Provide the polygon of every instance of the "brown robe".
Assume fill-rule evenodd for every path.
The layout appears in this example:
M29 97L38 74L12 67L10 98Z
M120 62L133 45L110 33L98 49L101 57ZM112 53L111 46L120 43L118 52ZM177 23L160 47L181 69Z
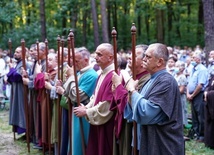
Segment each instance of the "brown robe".
M38 130L38 134L39 140L41 137L42 143L48 143L48 125L47 121L48 117L47 108L47 104L46 100L47 100L46 90L44 86L45 86L44 74L43 73L39 73L35 79L34 85L36 90L38 90L37 102L38 102L37 106L37 110L38 114L37 113L38 119L37 118Z
M128 101L128 92L124 87L123 85L119 85L116 89L114 94L114 98L111 105L111 109L112 111L116 111L115 121L114 128L115 137L114 138L113 151L113 155L130 155L132 151L132 145L131 147L132 139L132 134L133 122L128 122L123 116L124 109ZM139 81L138 82L138 86L139 92L143 86L149 79L150 78L150 74L146 71L144 71L136 76L136 77Z

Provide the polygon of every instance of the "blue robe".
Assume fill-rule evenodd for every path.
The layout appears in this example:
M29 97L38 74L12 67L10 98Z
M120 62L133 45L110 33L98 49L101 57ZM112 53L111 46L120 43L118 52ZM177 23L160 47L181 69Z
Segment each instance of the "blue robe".
M183 124L182 121L182 108L180 98L180 94L177 83L173 77L168 73L164 69L152 75L150 81L147 82L143 88L140 93L134 92L132 95L132 114L130 113L132 117L137 123L141 125L140 146L140 154L147 155L170 154L175 155L179 154L180 155L184 154ZM148 117L150 116L156 116L154 117Z
M87 104L94 91L96 83L97 78L98 76L95 70L91 68L90 68L86 70L86 71L78 73L78 84L79 90L85 94L84 96L87 96L87 98L80 98L80 102L83 104ZM80 127L80 118L75 116L72 112L72 154L77 155L81 155L83 154L82 149L82 145ZM84 138L84 142L86 145L86 147L88 142L89 128L89 124L86 120L85 118L81 118L83 125ZM77 106L77 103L74 103L76 101L76 97L74 96L71 97L68 93L68 95L71 99L72 103L73 102L74 106ZM75 89L77 88L72 88ZM72 82L74 82L73 80Z

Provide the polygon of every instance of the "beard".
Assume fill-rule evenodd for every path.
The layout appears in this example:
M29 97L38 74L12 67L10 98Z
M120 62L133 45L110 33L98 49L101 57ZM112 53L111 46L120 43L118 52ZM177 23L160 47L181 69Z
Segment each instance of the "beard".
M18 62L22 59L20 58L15 57L14 59Z

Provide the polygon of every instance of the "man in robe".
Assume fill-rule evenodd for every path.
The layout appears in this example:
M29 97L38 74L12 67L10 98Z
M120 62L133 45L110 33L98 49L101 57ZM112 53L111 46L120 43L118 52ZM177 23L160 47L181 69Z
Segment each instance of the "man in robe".
M58 131L57 133L58 125L58 109L56 101L57 97L55 89L55 87L54 87L56 83L57 77L57 57L56 53L49 53L48 56L48 72L46 73L44 78L46 79L45 83L45 87L48 91L48 93L50 96L49 105L51 113L51 132L50 137L51 135L50 142L50 143L54 145L54 151L56 155L58 152L57 144L58 142Z
M68 146L68 111L69 110L62 106L61 117L58 113L58 107L59 109L57 102L59 96L56 91L56 88L58 79L58 74L56 74L58 69L63 70L63 79L65 79L64 73L66 69L66 67L68 60L68 49L64 47L65 48L60 47L60 51L57 51L57 53L49 53L48 56L48 80L45 81L45 87L48 91L49 89L50 97L50 103L52 111L51 130L51 144L54 144L54 151L57 155L59 150L60 154L67 154ZM59 124L58 119L59 121L59 116L62 122L61 125L61 133L58 133L58 128ZM58 139L58 134L62 134L60 142ZM58 148L58 143L60 143L60 151ZM60 101L61 102L63 101L63 97L62 97ZM63 57L63 61L62 63L62 59ZM59 64L56 63L59 62Z
M214 135L213 137L214 129L214 74L212 74L210 79L209 82L208 86L204 94L206 103L205 104L205 116L204 133L204 140L205 146L210 148L213 149L214 149Z
M37 133L37 103L36 99L37 95L37 91L34 88L35 68L37 61L37 55L36 44L32 44L30 48L29 53L33 62L33 63L30 69L26 71L23 68L22 73L22 78L24 85L26 85L28 88L29 107L29 123L30 128L29 132L30 134L30 138L31 138L34 145L33 147L39 149L43 148L37 143L39 143Z
M13 130L19 134L21 134L25 132L26 130L26 121L24 99L24 91L23 87L24 87L21 73L23 64L22 59L22 47L17 47L14 54L14 57L17 62L15 67L13 67L11 63L9 66L10 66L10 70L8 74L7 75L8 79L7 80L11 85L11 92L10 105L9 120L9 124L14 126Z
M34 71L35 76L34 83L34 88L37 90L38 94L36 99L37 101L37 134L40 144L44 144L43 147L49 143L48 136L48 110L47 95L45 85L45 80L46 64L46 46L44 42L40 42L38 46L39 49L35 49L38 50L39 50L39 59L36 64L35 69L35 73Z
M182 120L182 108L180 100L180 94L176 80L166 71L166 66L168 58L168 51L166 46L162 44L158 43L154 43L149 46L145 53L143 60L143 65L146 70L151 74L150 80L145 84L140 92L137 91L137 81L130 79L126 87L127 91L128 90L131 101L125 108L125 113L132 115L132 119L137 123L141 125L141 132L140 149L139 153L142 155L160 155L165 154L178 155L183 155L184 153L183 125Z
M93 94L96 83L97 78L98 76L95 70L89 65L90 55L89 51L84 47L80 48L75 49L75 63L77 72L78 80L78 85L80 100L81 104L85 105L89 102L90 98ZM88 140L89 128L89 124L86 120L85 118L80 118L78 117L73 114L72 115L72 154L78 155L82 155L83 154L82 145L82 136L83 136L84 140L83 144L84 143L87 147ZM68 78L64 85L64 88L63 88L59 86L57 88L57 93L61 94L69 98L71 101L74 107L78 106L77 100L77 96L75 82L74 74L73 69L68 66L67 74L67 78ZM85 134L81 135L80 119L83 123L83 134Z
M132 132L133 122L131 118L127 118L124 114L124 109L128 101L128 92L122 82L122 77L124 78L126 83L127 82L129 75L124 75L123 69L121 72L121 76L114 74L112 79L114 87L115 87L114 96L114 102L117 105L111 104L115 106L110 108L114 109L116 105L117 113L115 119L115 133L116 141L114 141L114 154L117 155L119 154L124 155L130 155L132 151L131 143L132 139ZM143 61L142 61L144 54L145 50L149 47L146 45L137 45L136 48L135 68L136 72L136 79L138 79L138 91L140 91L147 80L149 80L150 76L149 72L144 69L143 65ZM132 71L132 55L130 55L128 62L128 66ZM140 134L140 126L138 126L138 135ZM140 141L138 139L138 145ZM123 118L125 117L126 119Z
M212 50L211 52L210 50L209 56L209 60L208 58L209 64L207 68L209 73L209 75L210 79L211 77L214 73L214 50Z
M113 153L113 138L114 118L114 114L113 112L109 110L111 101L113 97L113 93L111 89L112 87L112 73L114 69L113 58L114 53L112 44L107 43L103 43L98 46L95 52L96 53L96 57L95 58L97 63L100 67L102 70L97 82L94 94L91 99L89 103L85 106L81 106L77 107L74 108L74 113L77 117L81 117L85 116L88 121L89 121L90 125L89 138L88 145L86 151L86 155L112 155Z

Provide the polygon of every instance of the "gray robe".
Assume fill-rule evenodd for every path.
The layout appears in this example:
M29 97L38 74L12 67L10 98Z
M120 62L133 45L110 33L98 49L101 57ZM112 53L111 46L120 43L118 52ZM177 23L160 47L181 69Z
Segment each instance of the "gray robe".
M145 155L164 155L162 154L171 155L184 155L184 145L183 132L182 113L182 109L179 90L177 84L175 80L170 74L166 72L161 72L145 93L144 98L155 104L159 105L162 110L166 115L167 119L161 123L149 125L142 125L141 133L142 133L141 141L140 154Z
M22 62L19 62L13 71L13 74L9 74L12 73L12 69L8 74L8 79L11 84L11 94L10 103L9 120L9 124L12 125L20 127L24 129L26 129L26 125L25 114L24 106L23 89L23 83L20 76L20 71L22 66Z

